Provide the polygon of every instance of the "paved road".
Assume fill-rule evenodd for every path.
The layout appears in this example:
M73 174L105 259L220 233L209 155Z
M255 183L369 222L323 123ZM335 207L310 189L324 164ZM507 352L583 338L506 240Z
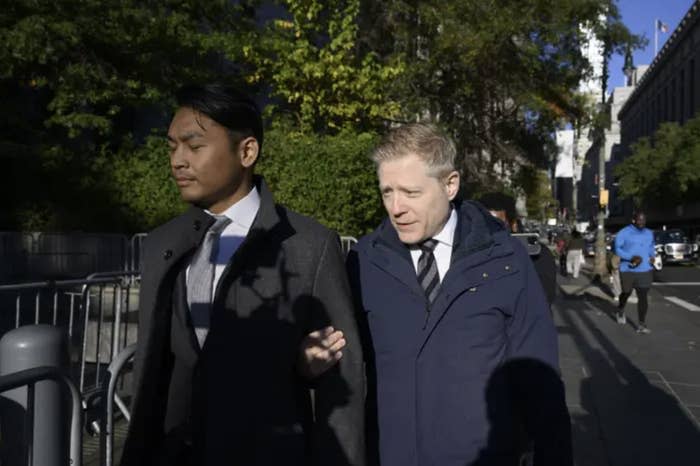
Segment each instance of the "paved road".
M567 400L572 418L576 464L588 466L608 465L617 466L700 465L700 335L700 312L694 312L667 298L674 297L699 306L700 285L674 284L700 282L700 270L695 267L670 267L661 272L657 279L674 285L657 285L650 296L650 312L647 320L653 332L649 336L635 333L636 311L634 304L628 304L627 313L631 318L626 326L617 325L612 316L616 306L600 287L593 285L585 274L575 280L560 277L561 294L554 306L554 315L559 333L561 368L567 391Z
M656 273L655 277L656 291L663 295L666 300L672 302L689 311L700 313L700 267L693 265L677 265L675 266L667 266L661 271Z

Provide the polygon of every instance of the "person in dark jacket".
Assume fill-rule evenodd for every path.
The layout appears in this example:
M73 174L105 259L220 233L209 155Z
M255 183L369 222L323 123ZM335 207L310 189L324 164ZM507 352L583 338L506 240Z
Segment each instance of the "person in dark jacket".
M539 279L522 243L511 237L507 229L477 202L455 202L460 182L454 163L456 152L454 143L433 125L411 124L392 130L374 152L381 195L388 215L376 231L362 238L348 256L348 269L364 337L368 376L368 443L381 466L415 466L516 465L520 461L523 431L534 444L535 465L572 465L570 422L559 372L557 336Z
M519 225L517 221L516 203L513 197L501 192L492 192L483 195L477 200L489 210L491 214L503 221L512 233L519 233ZM557 267L553 256L551 252L548 248L540 246L535 252L531 252L530 256L547 298L547 302L551 305L555 298L557 286L556 279Z
M263 179L252 174L263 141L262 124L258 108L250 98L222 85L184 87L178 94L178 107L168 131L171 170L183 199L193 205L186 212L149 233L143 248L145 256L140 290L139 335L135 359L134 390L130 425L121 464L125 466L296 465L363 465L365 461L364 436L364 387L363 358L338 236L316 222L276 204ZM330 326L341 329L347 345L338 364L313 380L313 386L301 374L298 355L303 337Z
M452 141L432 125L412 124L392 130L374 152L382 198L388 215L376 231L360 239L346 261L358 313L367 366L368 392L367 442L370 463L385 466L413 466L518 465L524 452L534 451L534 465L572 465L570 422L559 372L557 339L547 301L530 258L521 242L511 237L505 226L478 203L455 201L460 179L454 167L455 147ZM328 351L329 344L318 343L314 351L323 362L334 361L338 352Z

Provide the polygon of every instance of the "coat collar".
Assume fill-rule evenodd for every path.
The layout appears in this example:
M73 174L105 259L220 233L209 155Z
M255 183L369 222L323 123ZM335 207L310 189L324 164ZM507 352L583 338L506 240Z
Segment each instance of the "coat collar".
M443 279L440 292L431 310L424 334L423 346L450 306L451 302L464 291L480 283L482 276L479 267L498 257L509 255L513 253L512 245L506 240L509 236L503 224L492 216L484 207L473 201L455 202L455 208L458 214L458 222L455 232L450 269ZM369 261L403 283L406 287L420 299L424 299L424 294L417 279L408 248L400 240L388 217L371 237L367 254Z
M454 205L458 221L454 236L451 269L458 264L459 269L464 269L465 265L481 263L484 259L484 254L475 253L486 250L488 257L496 244L494 237L496 233L505 231L504 225L496 219L478 203L470 201L456 201ZM369 259L377 266L400 281L418 296L423 297L423 291L418 282L412 262L409 249L401 242L395 229L388 218L386 217L374 234L370 235L370 244ZM454 271L446 276L454 275Z
M472 201L455 201L454 206L457 213L457 225L454 235L452 258L452 262L468 256L477 251L495 247L494 235L498 232L506 231L504 225L496 219L481 205ZM401 242L395 229L388 218L385 218L372 241L372 246L382 245L396 253L411 265L411 257L408 248Z

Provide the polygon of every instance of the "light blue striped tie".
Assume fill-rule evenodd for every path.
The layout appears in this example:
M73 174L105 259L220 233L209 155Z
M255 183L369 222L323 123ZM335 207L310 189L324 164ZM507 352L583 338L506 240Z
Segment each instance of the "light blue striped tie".
M193 325L200 347L202 347L209 331L215 269L220 234L231 221L227 216L215 216L215 222L206 233L200 247L192 258L188 275L187 286L187 298Z

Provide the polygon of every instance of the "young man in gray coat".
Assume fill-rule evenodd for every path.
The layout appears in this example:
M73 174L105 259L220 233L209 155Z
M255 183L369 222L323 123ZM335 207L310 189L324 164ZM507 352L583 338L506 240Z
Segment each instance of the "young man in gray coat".
M263 143L262 121L257 107L250 98L222 85L188 86L178 93L178 107L168 131L171 171L183 199L192 205L187 212L152 231L145 242L132 416L122 462L123 466L298 465L364 465L364 380L361 351L338 236L314 221L277 205L262 179L252 173ZM348 345L339 364L314 380L312 387L300 373L298 352L303 337L331 325L342 329Z

